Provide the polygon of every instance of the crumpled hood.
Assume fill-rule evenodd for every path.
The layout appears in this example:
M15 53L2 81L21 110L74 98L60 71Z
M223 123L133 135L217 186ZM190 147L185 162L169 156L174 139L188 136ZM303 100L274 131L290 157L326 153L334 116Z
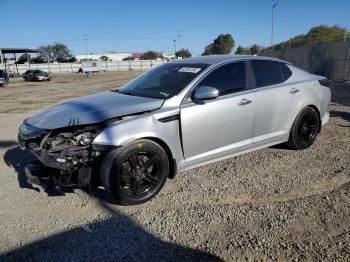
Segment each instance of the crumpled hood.
M27 120L28 124L41 129L55 129L64 127L98 123L111 118L132 114L139 113L160 108L165 100L126 95L111 91L107 91L71 100L54 106L35 115Z

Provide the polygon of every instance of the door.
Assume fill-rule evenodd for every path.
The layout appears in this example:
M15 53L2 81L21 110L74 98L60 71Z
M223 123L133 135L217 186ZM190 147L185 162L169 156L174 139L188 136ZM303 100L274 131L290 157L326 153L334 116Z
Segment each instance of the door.
M211 72L197 85L197 88L201 86L210 86L219 90L219 97L213 100L197 101L191 101L181 106L181 131L185 161L188 162L205 160L208 158L215 158L226 154L236 148L252 144L253 121L254 107L254 95L251 91L247 90L246 63L243 61L223 65Z
M291 119L294 114L293 109L299 90L286 82L291 75L291 72L285 64L275 61L263 60L251 60L252 70L255 77L255 112L254 121L253 142L256 143L265 141L266 142L278 140L287 135L291 124L294 121Z

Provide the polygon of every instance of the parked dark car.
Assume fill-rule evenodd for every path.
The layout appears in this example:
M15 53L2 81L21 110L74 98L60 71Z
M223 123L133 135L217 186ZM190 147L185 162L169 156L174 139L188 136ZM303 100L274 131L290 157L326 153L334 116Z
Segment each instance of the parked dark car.
M6 71L1 69L0 70L0 87L6 87L8 85L9 81L9 77Z
M39 70L28 70L22 75L24 79L24 80L29 81L50 81L51 79L51 75L49 73Z

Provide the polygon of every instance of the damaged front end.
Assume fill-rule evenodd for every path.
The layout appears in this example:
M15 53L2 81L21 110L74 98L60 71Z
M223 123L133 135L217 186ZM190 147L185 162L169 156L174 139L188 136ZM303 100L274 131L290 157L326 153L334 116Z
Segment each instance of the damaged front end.
M18 139L21 148L28 150L34 154L46 170L44 173L41 169L40 174L46 173L53 177L56 184L60 186L72 186L70 185L86 186L91 185L93 170L96 166L104 149L91 144L94 139L103 129L103 126L99 125L74 126L50 130L40 129L30 125L24 121L19 130ZM29 167L25 169L27 177L32 178L35 176ZM37 164L34 168L37 172L40 168Z

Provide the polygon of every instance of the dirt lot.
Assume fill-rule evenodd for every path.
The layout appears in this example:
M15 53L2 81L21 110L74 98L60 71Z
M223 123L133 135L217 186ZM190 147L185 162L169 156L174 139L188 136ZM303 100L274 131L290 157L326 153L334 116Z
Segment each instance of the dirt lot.
M88 79L80 75L55 75L50 83L28 83L19 79L12 82L7 89L0 89L0 117L1 121L0 138L0 176L0 260L65 261L96 260L117 261L136 261L235 260L294 260L312 260L319 261L350 260L350 84L337 84L332 87L336 103L331 104L331 122L324 127L314 146L304 151L294 151L283 148L269 148L185 172L168 182L160 194L152 201L139 206L127 207L112 205L102 192L94 193L94 197L81 190L64 193L41 189L28 183L23 174L23 165L32 159L27 153L20 151L16 143L17 129L23 119L46 107L63 100L113 88L136 76L139 72L98 73Z

